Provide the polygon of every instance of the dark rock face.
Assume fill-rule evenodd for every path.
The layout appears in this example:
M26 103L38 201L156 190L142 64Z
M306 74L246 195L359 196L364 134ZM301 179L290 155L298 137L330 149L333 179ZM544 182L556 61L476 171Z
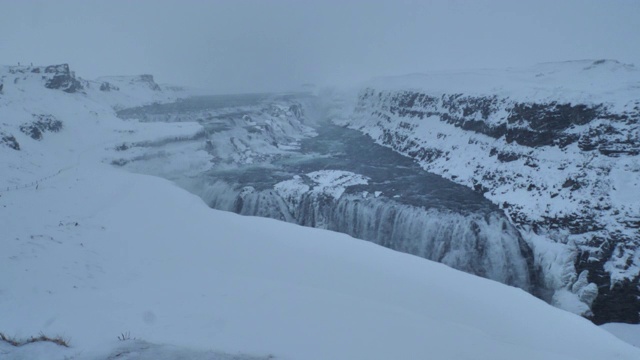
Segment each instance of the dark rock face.
M108 82L103 82L100 86L99 90L102 91L108 92L111 91L118 91L119 89L118 87Z
M44 132L59 132L63 127L63 122L51 115L41 114L39 115L34 115L34 121L29 123L22 124L20 127L20 131L27 135L36 140L41 140Z
M603 155L611 157L618 157L621 155L640 155L640 143L638 140L638 133L622 131L611 124L601 124L590 128L586 134L580 137L578 144L581 150L586 151L597 150ZM627 125L638 125L638 118L626 116L616 120L617 123L621 123Z
M564 147L578 140L579 134L567 134L563 132L575 125L584 125L590 122L603 113L602 105L591 107L583 105L559 104L555 102L547 104L529 104L515 103L506 122L510 125L506 135L506 140L510 143L514 141L521 145L532 147L555 145Z
M8 147L15 150L20 150L20 146L19 144L13 135L2 132L0 132L0 144Z
M62 90L69 93L74 93L79 91L83 89L82 83L76 79L74 74L69 70L68 64L63 64L59 65L54 65L48 66L44 69L44 73L50 76L45 83L45 87L51 89L57 89Z
M637 136L629 138L628 133L622 133L609 125L598 125L589 129L587 133L579 134L568 132L578 126L588 124L596 119L605 119L617 122L638 124L638 111L635 116L626 114L611 114L604 105L563 104L554 102L540 104L532 103L510 102L506 99L499 99L495 96L464 96L463 94L443 95L439 97L411 91L400 91L391 97L388 106L389 113L403 117L424 119L436 115L440 120L469 131L480 133L495 138L505 136L508 143L515 142L526 147L535 147L555 145L565 147L578 141L582 150L590 150L597 149L605 155L614 156L621 153L626 153L636 155L640 153L640 142ZM487 120L502 108L510 114L496 125ZM361 101L374 97L382 98L383 92L376 93L374 89L366 89L360 96ZM380 112L375 114L384 118L384 113ZM618 135L614 139L610 135Z
M297 119L302 119L304 116L304 112L302 108L299 104L292 104L289 108L289 109Z
M354 115L365 120L358 125L361 130L373 129L379 142L418 160L428 169L434 168L438 174L468 186L490 198L494 197L517 226L566 244L566 236L575 237L578 254L575 261L576 274L588 270L588 281L597 284L598 293L592 303L593 321L599 323L614 321L640 323L640 277L634 269L640 266L636 253L640 251L640 221L629 209L620 208L609 198L614 182L609 176L616 158L628 158L640 155L640 101L615 111L607 104L589 104L550 102L521 102L493 95L469 96L462 94L429 94L416 91L382 91L370 88L361 91ZM482 134L496 140L484 140L472 148L479 153L464 158L477 160L465 163L474 169L465 179L450 174L449 160L461 155L456 153L457 146L446 146L447 137L463 138L470 144L476 144L475 134ZM505 187L524 190L530 198L520 197L524 201L537 201L544 206L563 210L531 215L523 204L500 200ZM572 163L571 173L563 173L566 164L557 159L549 160L538 156L551 148L563 154L575 154L567 160L585 163ZM559 183L539 182L545 171L562 176ZM415 131L434 128L427 141ZM453 129L449 133L440 123L446 123L465 132ZM564 210L564 203L572 204L569 211Z
M576 262L576 267L578 271L589 270L589 281L598 285L598 295L593 303L592 310L594 314L592 321L597 324L601 324L609 322L640 323L640 307L638 295L638 286L637 281L632 281L626 280L612 284L609 274L605 273L606 260L615 255L615 247L606 242L601 249L605 254L602 259L595 261L589 259L590 255L589 252L583 252ZM618 251L623 251L624 243L619 243L617 247Z
M140 82L147 83L150 89L154 91L161 91L161 89L159 85L154 81L153 75L148 74L144 74L139 76Z

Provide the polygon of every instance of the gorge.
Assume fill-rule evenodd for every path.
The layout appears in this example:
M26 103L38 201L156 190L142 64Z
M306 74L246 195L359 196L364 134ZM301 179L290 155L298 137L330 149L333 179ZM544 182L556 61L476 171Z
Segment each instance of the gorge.
M211 207L247 215L262 216L342 232L400 251L437 261L461 270L522 288L561 308L586 316L598 323L611 321L638 322L637 205L631 201L617 206L607 194L612 181L607 175L619 172L634 179L638 140L638 102L584 100L569 102L572 92L555 92L534 97L502 90L483 95L476 88L464 93L413 90L410 85L378 80L360 91L354 103L342 103L344 95L310 94L217 96L187 99L174 103L119 111L122 118L138 118L144 121L199 122L207 131L201 138L150 148L130 161L123 158L115 161L131 170L165 176L204 199ZM636 71L614 61L556 64L521 71L535 78L577 76L571 72L583 71L585 75L609 76L612 71ZM618 188L638 186L631 184L618 184Z

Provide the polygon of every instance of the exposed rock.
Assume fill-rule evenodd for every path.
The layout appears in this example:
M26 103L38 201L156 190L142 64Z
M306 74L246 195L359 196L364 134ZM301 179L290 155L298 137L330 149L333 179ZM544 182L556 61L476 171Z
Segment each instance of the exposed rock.
M594 315L592 319L596 324L601 324L609 322L640 323L640 302L638 296L639 288L638 290L637 278L632 280L626 279L620 281L612 282L610 273L607 269L609 260L614 254L614 249L626 246L619 242L617 247L612 245L606 241L599 249L603 254L599 258L595 258L591 252L584 251L575 264L578 271L588 271L588 281L597 285L598 295L594 298L592 308Z
M4 145L12 149L16 150L20 150L20 146L19 144L13 135L2 132L0 132L0 144Z
M161 89L159 85L154 81L153 75L148 74L144 74L139 76L139 78L140 82L147 83L150 89L151 89L155 91L161 91Z
M33 115L34 119L32 122L23 124L20 127L20 131L27 135L36 140L42 139L43 133L46 132L59 132L63 127L63 123L52 115L41 114L37 115Z
M520 159L520 155L517 154L512 152L503 152L501 151L497 153L497 159L502 162L511 162Z
M111 91L118 91L119 89L118 87L108 82L102 82L99 89L102 91L108 92Z
M590 122L600 115L604 113L602 104L591 107L584 105L559 104L555 102L545 104L529 103L515 103L509 110L510 114L506 120L509 126L506 135L507 143L514 141L521 145L532 147L536 147L548 145L556 145L564 147L578 140L579 136L575 134L567 134L563 132L574 125L583 125Z
M44 87L51 89L58 89L70 93L74 93L83 89L82 83L75 78L75 74L69 70L68 64L63 64L59 65L55 65L47 66L44 70L47 80Z

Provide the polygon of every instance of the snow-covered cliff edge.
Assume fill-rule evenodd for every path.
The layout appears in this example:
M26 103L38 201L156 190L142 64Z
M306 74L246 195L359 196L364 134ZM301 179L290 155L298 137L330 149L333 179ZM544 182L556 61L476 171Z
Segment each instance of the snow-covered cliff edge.
M592 305L595 322L614 321L638 322L640 309L638 282L640 271L640 103L640 71L632 66L609 60L544 64L527 69L422 75L374 80L360 92L353 115L335 122L363 131L380 143L418 160L427 170L475 189L500 206L528 236L548 286L555 289L558 303L568 292L578 296L583 304ZM558 261L558 251L548 251L560 243L565 264L572 262L576 269L569 272L552 271L550 264Z

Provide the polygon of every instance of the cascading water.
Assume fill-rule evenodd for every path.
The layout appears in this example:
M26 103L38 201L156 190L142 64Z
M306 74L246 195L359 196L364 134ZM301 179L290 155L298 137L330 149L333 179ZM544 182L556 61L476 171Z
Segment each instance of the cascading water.
M275 190L271 189L257 191L252 187L236 189L230 184L217 182L212 185L201 187L200 195L211 207L244 215L267 217L295 223L300 225L321 228L345 233L357 238L364 239L389 248L439 262L460 270L531 291L532 287L530 251L518 232L506 219L497 212L463 214L444 209L429 209L403 204L388 198L347 192L338 198L322 193L306 192L297 197L284 197Z

